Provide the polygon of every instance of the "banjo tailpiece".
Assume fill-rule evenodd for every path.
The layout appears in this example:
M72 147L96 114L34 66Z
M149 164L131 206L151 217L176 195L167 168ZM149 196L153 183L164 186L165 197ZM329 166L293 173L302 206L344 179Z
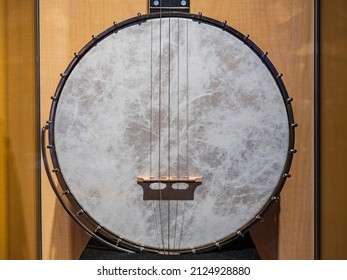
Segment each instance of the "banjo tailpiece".
M143 189L143 200L173 200L177 201L184 200L194 200L194 194L195 190L198 186L202 184L202 177L184 177L182 180L177 177L173 176L170 177L164 176L160 179L156 179L153 177L137 177L137 182ZM159 189L150 188L152 184L159 184ZM175 185L179 186L183 184L189 187L181 188L174 188ZM162 190L160 187L160 184L164 184L165 186Z

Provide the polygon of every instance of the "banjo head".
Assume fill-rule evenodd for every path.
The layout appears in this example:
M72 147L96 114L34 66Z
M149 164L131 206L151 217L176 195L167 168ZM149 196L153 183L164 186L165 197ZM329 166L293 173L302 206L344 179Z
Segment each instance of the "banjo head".
M288 175L294 149L294 120L289 98L281 77L268 58L250 39L227 25L200 15L178 13L142 15L115 25L92 39L75 57L65 71L57 88L51 107L49 133L50 155L58 181L76 221L93 234L107 243L137 251L180 253L204 251L226 243L247 231L262 215L278 195Z

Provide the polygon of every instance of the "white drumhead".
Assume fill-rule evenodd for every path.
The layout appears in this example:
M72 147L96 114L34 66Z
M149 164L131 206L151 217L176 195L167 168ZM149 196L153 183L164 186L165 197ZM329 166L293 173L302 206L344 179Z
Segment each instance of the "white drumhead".
M102 40L82 57L67 79L59 97L54 124L54 142L61 173L72 194L84 210L103 227L120 237L140 246L157 248L161 250L195 248L221 240L243 228L266 206L277 187L286 164L289 141L289 128L286 107L280 90L271 74L260 58L244 43L222 29L206 23L184 18L156 18L121 29ZM195 191L194 200L180 201L143 200L143 189L136 182L137 176L202 176L202 183Z

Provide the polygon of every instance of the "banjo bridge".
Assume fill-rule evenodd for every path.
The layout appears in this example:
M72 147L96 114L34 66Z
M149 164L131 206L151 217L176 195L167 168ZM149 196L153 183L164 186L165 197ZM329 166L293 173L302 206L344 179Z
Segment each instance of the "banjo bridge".
M169 177L167 176L163 176L160 178L151 177L137 177L137 182L143 189L143 200L194 200L194 196L195 190L198 186L202 184L202 177L192 177L188 176L181 178L174 176ZM151 184L163 184L166 186L162 189L155 189L151 188ZM176 184L185 184L189 186L183 189L172 187Z

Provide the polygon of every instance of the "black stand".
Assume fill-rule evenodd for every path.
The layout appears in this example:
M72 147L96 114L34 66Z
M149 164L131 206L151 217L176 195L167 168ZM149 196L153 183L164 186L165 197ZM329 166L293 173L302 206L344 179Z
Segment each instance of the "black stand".
M92 238L90 240L80 257L80 260L261 260L249 233L246 233L244 238L239 238L222 247L221 250L217 250L199 254L184 254L176 256L171 256L147 253L139 253L129 254L113 250Z

